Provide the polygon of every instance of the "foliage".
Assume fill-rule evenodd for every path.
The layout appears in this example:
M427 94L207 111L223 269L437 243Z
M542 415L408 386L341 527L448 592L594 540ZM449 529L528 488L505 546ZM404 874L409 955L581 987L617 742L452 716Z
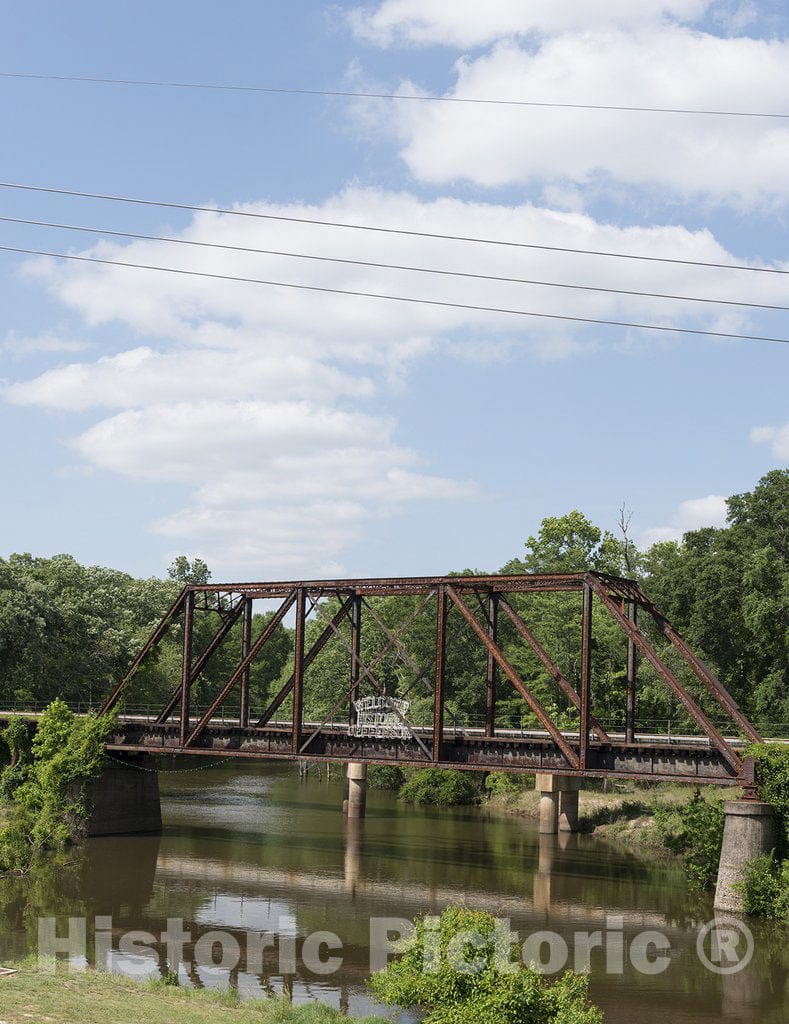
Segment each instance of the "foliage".
M746 867L743 880L734 886L743 896L743 909L749 914L776 920L789 920L789 861L785 860L781 863L772 855L762 855L750 861Z
M400 790L405 781L406 776L404 770L398 766L380 765L373 765L368 768L367 779L367 783L370 788L396 792Z
M512 959L519 947L505 947L496 931L496 922L492 915L449 906L438 920L425 917L416 920L414 936L403 947L401 955L369 980L373 994L388 1005L412 1008L424 1013L423 1024L587 1024L600 1024L603 1015L587 1003L587 978L568 973L553 984L548 984L536 970L518 965ZM506 960L513 965L508 971Z
M754 744L745 752L755 759L757 789L760 799L772 805L775 811L779 856L786 858L789 854L789 748L784 744Z
M681 544L670 542L657 543L644 555L645 589L694 650L710 665L743 708L759 724L789 726L789 470L774 470L762 478L753 491L728 498L728 526L722 529L707 528L686 533Z
M485 779L484 787L489 797L508 797L517 795L534 786L534 777L530 775L515 774L504 772L490 772Z
M121 677L184 583L205 583L212 575L203 561L179 556L172 565L168 579L135 579L125 573L106 568L81 566L70 554L38 559L28 554L16 554L0 562L0 703L6 706L17 703L27 707L61 697L71 704L99 705ZM129 697L129 705L162 705L181 672L180 625L171 628L135 676ZM282 672L292 649L290 630L277 628L251 669L251 697L253 709L263 705ZM239 621L193 685L194 707L204 706L231 674L236 665L242 627ZM194 656L202 652L222 622L216 612L201 612L195 616ZM253 637L260 634L270 615L254 615ZM233 694L227 706L232 709L238 696Z
M184 585L204 585L208 583L212 575L206 563L201 558L196 558L191 561L184 555L178 555L168 570L168 578Z
M26 868L39 851L63 848L80 837L86 812L83 790L85 782L99 775L103 765L105 744L113 723L110 718L78 717L71 712L63 701L57 699L42 713L33 743L16 766L25 765L24 774L17 773L11 786L12 809L9 821L0 834L0 870L21 870Z
M671 806L656 806L655 811L655 825L661 841L672 852L681 856L689 883L692 889L701 890L710 888L715 885L723 836L724 816L722 799L717 796L706 799L697 791L688 803Z
M405 802L421 805L454 806L473 804L479 801L481 793L478 779L469 772L435 768L418 769L404 784L400 791L400 796Z
M30 726L23 718L13 718L1 733L0 737L7 747L9 752L9 762L0 773L0 799L6 801L11 799L15 790L27 777L29 766L31 743Z

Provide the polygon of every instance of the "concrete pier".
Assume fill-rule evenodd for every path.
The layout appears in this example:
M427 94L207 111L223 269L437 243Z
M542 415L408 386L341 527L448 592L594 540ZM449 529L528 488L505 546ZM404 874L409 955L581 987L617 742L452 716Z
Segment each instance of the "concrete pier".
M560 831L567 832L576 832L578 827L580 779L546 773L537 773L535 783L536 788L540 793L540 817L539 830L541 834L555 834Z
M714 904L715 910L740 911L744 908L742 897L733 886L743 879L745 863L763 854L768 853L775 847L775 834L774 813L772 805L754 800L739 800L724 802L725 823Z
M89 836L102 836L161 832L162 826L158 774L155 760L148 755L113 755L112 759L107 759L102 775L86 785L85 797L88 813L85 832Z
M351 762L347 766L346 778L347 782L347 797L344 803L344 810L349 818L365 818L366 809L367 764Z

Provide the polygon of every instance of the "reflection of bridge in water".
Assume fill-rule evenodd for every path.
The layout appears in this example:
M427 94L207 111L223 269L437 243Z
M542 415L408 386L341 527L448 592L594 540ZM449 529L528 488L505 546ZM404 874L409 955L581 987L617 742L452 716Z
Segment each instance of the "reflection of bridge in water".
M325 760L355 764L395 764L484 770L543 772L579 778L611 777L752 786L749 766L725 731L757 741L761 738L722 685L690 649L635 582L596 573L542 575L468 576L186 586L101 709L107 714L132 693L135 673L170 629L180 622L183 670L168 699L151 721L122 716L111 744L112 750L174 755L210 754L237 758ZM596 717L592 699L592 604L596 601L621 630L626 642L623 734L611 735ZM580 684L577 690L533 633L520 606L521 595L578 595ZM473 633L488 655L485 678L480 680L480 703L485 705L484 728L468 729L446 724L447 656L461 629ZM648 662L699 733L681 744L637 734L638 658ZM287 615L295 614L293 671L266 707L252 714L250 703L250 669ZM340 646L351 665L347 681L338 680L334 704L322 721L309 723L303 718L309 668L329 643ZM388 694L376 676L377 666L393 653L413 675L411 687L427 681L432 691L433 725L418 727L408 721L398 700ZM241 649L238 665L201 714L193 714L191 691L213 656L229 641L234 625L240 623ZM536 656L565 704L578 716L577 729L563 730L530 689L513 665L524 651ZM704 688L713 711L707 713L642 631L638 616L648 619ZM541 732L523 735L501 727L497 712L505 687L521 697L524 711ZM354 709L364 689L389 708L389 728L376 735L358 727ZM431 663L421 666L408 648L408 630L431 607L435 625ZM201 652L194 652L195 615L218 616L219 628ZM384 623L376 597L404 597L404 620L395 626ZM253 637L253 606L259 600L279 603L257 637ZM366 663L361 656L362 629L371 628L382 638L383 648ZM308 617L313 614L324 627L308 648L305 642ZM237 722L220 722L220 714L231 696L238 706ZM286 701L293 708L286 724L275 720ZM347 714L347 723L338 724L340 713ZM499 624L506 619L507 638Z

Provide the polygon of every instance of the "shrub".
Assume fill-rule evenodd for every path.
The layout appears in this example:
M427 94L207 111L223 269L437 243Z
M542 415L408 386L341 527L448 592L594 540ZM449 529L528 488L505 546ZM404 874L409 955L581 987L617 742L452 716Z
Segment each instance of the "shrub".
M76 717L62 700L55 700L43 713L29 751L24 753L14 768L14 778L4 775L12 801L12 808L8 824L0 833L0 870L24 870L38 851L62 848L78 839L82 831L86 810L84 803L84 783L100 774L104 761L104 749L112 724L111 718Z
M502 948L502 939L496 932L496 922L492 915L449 906L438 919L417 918L414 937L406 942L399 957L370 979L369 985L374 995L388 1005L418 1010L423 1024L600 1024L603 1015L587 1001L587 978L568 972L555 983L548 983L536 970L504 962L517 956L518 946Z
M754 757L755 763L757 788L760 799L773 805L775 809L779 857L789 857L789 747L784 744L772 744L755 744L748 748L747 754Z
M776 920L789 920L789 861L778 862L773 855L762 855L749 862L746 868L743 880L735 884L735 888L743 895L743 908L746 913Z
M682 857L686 876L692 889L702 890L713 887L717 877L719 859L723 836L724 818L722 799L718 797L705 800L697 790L687 804L670 807L663 806L655 808L655 826L661 840L668 849Z
M453 806L474 804L481 798L479 781L466 772L444 769L428 768L418 770L405 782L400 791L401 798L406 802L421 805Z
M399 792L405 780L405 773L403 769L397 766L379 765L373 765L368 768L367 779L368 786L374 789Z
M484 788L490 797L508 797L517 795L534 786L534 777L530 775L515 774L504 772L490 772L485 779Z

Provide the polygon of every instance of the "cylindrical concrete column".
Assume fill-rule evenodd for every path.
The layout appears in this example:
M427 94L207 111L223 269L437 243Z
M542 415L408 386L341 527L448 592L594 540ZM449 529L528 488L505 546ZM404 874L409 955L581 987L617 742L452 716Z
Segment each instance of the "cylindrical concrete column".
M349 762L347 766L347 780L348 786L346 811L348 818L364 818L366 811L366 791L367 769L366 763Z
M542 834L555 834L558 832L559 810L559 792L547 792L543 791L541 794L539 808L540 812L539 823L539 832Z
M560 832L577 832L578 828L579 808L579 792L577 788L575 789L565 789L560 791L559 798L559 816L558 827Z
M582 782L579 778L557 775L549 773L537 773L535 779L536 789L541 793L540 802L540 834L556 834L559 830L576 832L578 825L578 793Z
M742 880L746 863L762 854L769 853L775 846L774 812L772 805L759 801L740 800L724 802L725 821L714 905L716 910L741 911L743 907L742 896L734 889L734 885Z

